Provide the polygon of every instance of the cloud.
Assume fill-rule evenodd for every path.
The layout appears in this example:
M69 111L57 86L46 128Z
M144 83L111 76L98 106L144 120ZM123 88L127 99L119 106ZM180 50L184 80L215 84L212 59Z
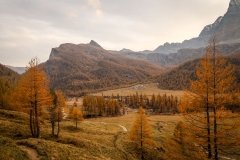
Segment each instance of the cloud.
M95 40L102 45L105 49L118 50L125 48L135 50L155 49L159 45L167 41L172 42L176 42L197 36L204 26L213 22L219 16L225 13L229 3L225 0L191 0L193 1L185 0L118 0L58 0L0 0L0 63L18 66L25 66L30 58L37 56L43 62L48 59L51 48L56 47L63 43L88 43L91 39Z
M102 8L100 0L88 0L88 5L94 9L95 11L95 13L97 17L101 17L103 14Z

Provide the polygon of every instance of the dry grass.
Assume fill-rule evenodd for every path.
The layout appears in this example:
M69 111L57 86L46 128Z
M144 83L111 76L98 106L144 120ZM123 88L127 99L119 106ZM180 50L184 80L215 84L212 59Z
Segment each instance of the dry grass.
M181 97L183 95L183 91L177 90L176 91L172 90L163 90L157 87L157 83L152 83L148 84L141 84L130 87L118 89L105 91L100 92L92 94L92 95L96 95L100 96L101 95L110 96L119 94L121 96L125 96L129 95L134 94L137 92L139 94L147 95L149 96L153 94L157 95L160 94L160 95L164 94L176 96Z
M87 119L79 124L79 129L74 129L75 123L66 120L61 123L61 132L59 138L54 138L50 136L51 131L49 122L46 120L41 124L42 128L41 138L38 139L30 138L28 124L28 115L17 112L13 112L4 110L0 110L0 155L6 152L5 159L23 160L28 159L26 153L20 148L23 146L34 149L41 159L75 160L81 159L102 160L110 159L115 160L120 160L124 159L135 160L139 159L139 154L134 149L128 137L129 137L128 133L131 128L132 124L135 119L136 112L133 109L128 115L117 117L111 117ZM182 115L148 115L149 121L153 129L153 138L155 142L155 146L146 154L146 159L163 159L165 152L164 143L173 136L173 134L175 127L182 119ZM125 126L128 132L125 132L119 125Z
M127 132L126 133L120 125L124 126L129 131L135 118L135 111L125 116L88 119L80 123L78 129L74 129L74 123L67 120L61 123L61 133L59 138L52 138L50 135L51 131L49 122L45 120L41 126L42 131L41 138L39 139L30 138L28 124L28 115L17 112L13 112L4 110L0 110L0 135L4 140L4 144L7 142L8 146L2 144L0 144L1 149L0 154L4 154L1 152L8 150L9 154L5 157L10 160L14 155L19 154L19 158L13 158L17 160L28 159L23 150L21 150L21 146L25 146L35 150L41 159L67 159L71 160L78 159L110 159L119 160L128 158L129 159L138 159L137 153L131 148L131 144ZM158 157L162 157L163 152L159 151L159 148L162 148L162 142L171 135L178 121L181 120L181 116L175 115L177 116L149 116L150 123L153 128L153 137L156 142L155 149L152 150L151 156Z

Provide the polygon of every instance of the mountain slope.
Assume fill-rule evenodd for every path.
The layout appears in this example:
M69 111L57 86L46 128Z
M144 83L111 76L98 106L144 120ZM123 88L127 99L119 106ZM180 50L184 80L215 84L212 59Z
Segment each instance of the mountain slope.
M195 59L197 60L190 61L183 64L169 71L164 73L158 77L158 81L157 79L160 88L165 89L170 89L175 90L182 89L187 89L190 85L190 80L192 80L196 79L195 71L196 69L199 65L199 59ZM240 50L237 50L236 52L226 57L229 62L234 65L236 74L237 82L240 83Z
M122 55L129 58L142 60L146 60L162 67L171 67L180 65L188 61L190 61L202 57L205 51L205 49L203 46L202 48L194 49L179 49L177 53L165 54L154 53L148 54L139 53L135 52L121 53L121 55ZM218 50L224 55L229 55L239 50L240 50L240 43L233 43L231 44L219 44L218 46Z
M15 81L19 76L17 72L16 74L16 72L1 64L0 65L0 79L4 79L8 81Z
M148 63L144 61L134 60L123 57L117 54L114 54L102 48L100 45L93 41L88 44L63 44L56 48L52 49L49 60L42 65L42 66L48 75L50 79L51 85L54 88L60 88L64 90L68 95L78 95L84 92L89 92L97 90L115 87L129 84L138 82L142 82L147 80L157 75L161 72L160 68Z
M15 67L7 65L6 66L6 67L18 73L18 74L22 74L26 71L26 67Z

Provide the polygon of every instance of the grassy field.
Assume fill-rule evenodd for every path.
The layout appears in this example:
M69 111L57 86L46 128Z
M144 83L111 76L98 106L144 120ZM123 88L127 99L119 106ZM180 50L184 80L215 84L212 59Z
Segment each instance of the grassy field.
M157 83L152 83L148 84L140 84L133 86L125 88L118 89L105 91L100 92L92 94L100 96L101 95L110 96L119 94L121 96L127 96L132 94L136 94L136 93L145 95L150 96L153 94L157 95L160 94L160 95L164 94L176 96L181 97L183 95L183 91L177 90L176 91L172 90L163 90L159 88L158 89Z
M77 131L74 127L74 123L66 120L61 124L62 128L60 136L58 139L50 137L50 126L48 121L42 121L41 127L42 133L40 139L31 138L28 126L28 115L22 113L4 110L0 110L0 159L5 160L14 159L18 160L33 159L44 159L70 160L85 159L111 159L115 160L128 159L139 159L138 155L134 150L128 137L130 128L135 118L135 112L132 112L127 115L119 117L100 118L88 119L80 123ZM165 140L172 136L173 131L177 123L181 120L181 116L175 115L167 116L166 114L161 116L149 116L150 123L153 129L153 137L156 143L156 145L147 157L154 157L160 160L164 153L164 147L163 145Z

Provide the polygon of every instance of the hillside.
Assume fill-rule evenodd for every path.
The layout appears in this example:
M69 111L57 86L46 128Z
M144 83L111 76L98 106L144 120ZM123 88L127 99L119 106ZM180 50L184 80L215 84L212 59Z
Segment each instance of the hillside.
M136 113L131 113L127 115L118 117L87 119L79 124L79 129L75 129L74 123L68 120L61 121L61 132L59 138L54 138L50 136L50 125L48 120L42 120L41 127L42 131L40 139L31 138L28 123L28 115L20 112L9 111L0 109L0 160L7 160L11 159L18 160L28 160L33 158L50 160L54 159L61 160L87 160L85 159L98 160L109 159L120 160L124 159L135 160L139 159L139 154L137 154L129 139L129 131L135 118ZM178 115L164 116L149 116L151 126L153 127L153 132L155 143L155 149L149 150L149 153L145 155L147 160L155 158L159 159L163 157L165 153L164 143L173 136L174 129L182 117Z
M48 75L53 88L60 88L64 90L68 95L78 95L84 92L88 92L95 91L101 89L111 88L146 81L157 75L161 72L160 68L153 65L144 61L130 59L117 54L114 54L102 48L100 45L93 41L88 44L63 44L56 48L52 49L49 60L42 65L42 66Z
M19 77L19 75L15 72L5 66L1 64L0 65L0 108L4 107L8 103L6 99L6 97L9 92L13 87Z
M16 74L16 72L1 64L0 65L0 75L1 79L4 78L5 79L14 80L19 76L17 72Z
M167 72L162 74L158 78L159 87L162 89L174 89L172 90L180 89L184 89L188 88L190 84L190 80L192 80L196 79L195 71L199 64L199 59L197 59L195 60L189 61L175 68L174 68ZM231 55L227 56L228 61L232 64L234 65L236 73L237 82L240 83L240 51L237 51L237 52Z
M7 65L6 66L6 67L18 73L18 74L22 74L26 71L26 67L15 67Z

